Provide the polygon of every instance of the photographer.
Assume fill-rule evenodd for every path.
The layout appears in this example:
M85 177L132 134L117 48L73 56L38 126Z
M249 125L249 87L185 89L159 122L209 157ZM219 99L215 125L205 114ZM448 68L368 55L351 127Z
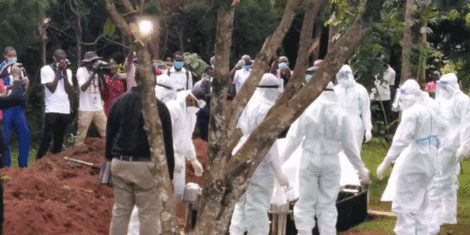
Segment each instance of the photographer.
M41 84L43 84L45 88L45 127L43 136L36 158L38 160L46 154L53 136L54 136L54 144L53 153L58 153L62 150L62 146L66 128L70 120L70 104L68 94L70 92L72 84L72 73L70 69L68 69L68 64L65 51L61 49L57 49L53 55L54 62L52 64L44 66L41 70Z
M105 139L106 133L106 125L107 119L103 110L103 106L100 92L99 77L103 72L102 68L108 64L100 59L103 59L97 56L96 52L90 51L85 53L84 58L82 62L84 66L77 69L77 77L80 93L78 115L78 127L75 145L76 146L83 144L87 135L88 130L92 122L94 123L99 132L101 137Z

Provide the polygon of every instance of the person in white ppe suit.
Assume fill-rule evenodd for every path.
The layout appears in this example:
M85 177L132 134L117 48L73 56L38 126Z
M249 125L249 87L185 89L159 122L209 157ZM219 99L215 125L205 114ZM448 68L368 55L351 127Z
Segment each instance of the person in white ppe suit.
M457 77L454 73L443 75L436 83L436 100L439 105L441 111L449 125L442 139L442 143L439 152L439 169L436 175L433 179L429 197L430 203L430 207L428 210L428 217L431 224L430 234L438 234L441 224L457 224L457 198L459 166L459 162L470 155L470 98L460 90Z
M312 234L312 230L315 226L315 214L318 219L319 234L326 235L336 234L336 223L338 214L335 203L340 189L340 180L341 174L339 154L342 149L351 163L358 172L361 180L361 184L369 184L369 171L365 166L359 154L355 140L351 138L353 130L353 123L347 114L338 104L333 85L331 81L322 93L291 126L286 138L287 144L281 159L288 159L300 144L302 149L299 177L299 199L294 206L294 220L299 235Z
M246 232L250 235L269 235L269 221L267 213L269 208L275 181L276 178L281 186L288 186L287 176L282 171L276 141L268 153L258 166L252 175L250 183L246 191L241 197L235 207L233 214L229 231L231 235L242 235ZM258 87L242 113L237 125L243 132L243 136L240 140L238 144L234 149L234 154L245 142L251 133L264 119L272 105L274 104L279 94L279 86L278 79L274 74L266 73L262 78Z
M185 169L186 164L185 159L189 160L194 169L196 176L202 176L203 170L202 166L197 159L194 145L192 141L192 135L197 121L196 113L205 106L205 102L203 100L205 96L203 91L194 90L184 90L177 93L177 99L169 101L166 104L169 110L171 116L174 148L175 154L175 166L173 182L174 184L174 193L176 201L178 202L182 200L184 191L186 170Z
M400 166L394 167L392 174L397 174L396 185L392 202L392 210L397 216L396 226L394 230L396 234L401 235L429 234L429 221L426 219L425 212L428 206L428 195L430 182L436 171L437 165L439 142L440 128L442 126L439 122L441 118L434 108L430 106L425 93L421 91L419 84L413 79L409 79L398 89L393 106L394 110L398 109L403 111L401 121L397 129L391 146L386 157L377 169L377 175L379 179L383 179L383 173L394 160L401 158L396 162L401 161Z
M369 95L365 87L355 81L352 69L349 65L343 65L337 74L336 79L338 83L334 89L341 107L344 108L352 122L353 134L350 138L353 138L357 146L357 150L359 155L361 150L362 145L365 135L365 142L368 142L372 137L372 132L371 134L372 127Z
M176 98L177 91L173 88L173 84L170 78L167 74L163 74L158 76L157 77L157 84L155 88L156 97L160 100L166 104L171 100L175 100Z

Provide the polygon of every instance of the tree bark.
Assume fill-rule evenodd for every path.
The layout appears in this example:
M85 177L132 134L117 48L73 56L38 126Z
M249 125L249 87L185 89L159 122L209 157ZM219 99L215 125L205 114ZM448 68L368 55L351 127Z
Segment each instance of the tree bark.
M135 42L136 48L136 53L139 60L139 66L140 80L139 84L142 88L142 99L143 107L144 129L146 130L149 141L151 157L156 166L155 166L157 174L155 177L157 182L158 206L162 230L162 234L177 234L178 230L177 218L175 210L176 206L173 196L173 189L168 170L165 148L161 124L158 113L155 91L156 80L153 71L148 40L144 40ZM107 9L113 21L123 34L134 40L134 39L125 20L117 10L112 0L107 0ZM130 3L127 0L122 0L124 4ZM128 6L126 8L129 14L130 10ZM159 40L158 35L155 40Z
M222 207L221 202L224 190L224 180L225 176L221 166L225 164L226 159L220 154L223 150L223 144L221 137L224 133L224 124L225 120L224 111L226 108L227 86L229 79L229 73L230 49L232 44L233 26L234 9L227 5L223 5L219 8L218 15L215 48L214 75L211 102L211 107L209 127L209 147L206 162L206 170L203 191L203 195L200 204L197 222L196 226L192 234L208 235L213 234L213 230L218 213Z
M400 84L402 84L407 80L411 78L415 79L420 83L420 71L424 71L424 64L420 61L421 53L413 48L421 41L427 37L421 34L420 29L425 25L422 21L417 22L419 18L414 9L418 8L414 0L406 0L405 20L403 36L402 59L402 64L401 73Z

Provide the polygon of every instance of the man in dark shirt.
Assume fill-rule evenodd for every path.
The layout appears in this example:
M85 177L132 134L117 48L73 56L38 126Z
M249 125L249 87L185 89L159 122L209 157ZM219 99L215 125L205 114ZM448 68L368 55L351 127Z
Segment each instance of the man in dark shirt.
M110 227L110 234L115 235L123 235L127 234L129 222L134 205L138 208L140 227L140 234L149 235L153 235L157 234L158 211L157 204L157 183L155 179L155 164L151 159L148 140L146 132L143 128L144 122L142 111L141 87L133 87L130 91L115 99L109 111L108 116L106 139L106 158L112 161L111 166L111 170L114 194L114 202L113 215ZM161 122L170 177L173 180L174 161L172 137L171 119L169 111L163 102L157 100L157 105ZM139 73L136 71L136 81L139 77Z

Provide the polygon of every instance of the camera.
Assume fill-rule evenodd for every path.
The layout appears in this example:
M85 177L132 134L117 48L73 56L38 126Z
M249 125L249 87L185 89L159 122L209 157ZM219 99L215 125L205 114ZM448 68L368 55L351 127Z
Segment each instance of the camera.
M110 63L107 62L102 60L98 60L94 63L94 67L96 67L95 65L98 65L97 73L111 74L111 68Z

